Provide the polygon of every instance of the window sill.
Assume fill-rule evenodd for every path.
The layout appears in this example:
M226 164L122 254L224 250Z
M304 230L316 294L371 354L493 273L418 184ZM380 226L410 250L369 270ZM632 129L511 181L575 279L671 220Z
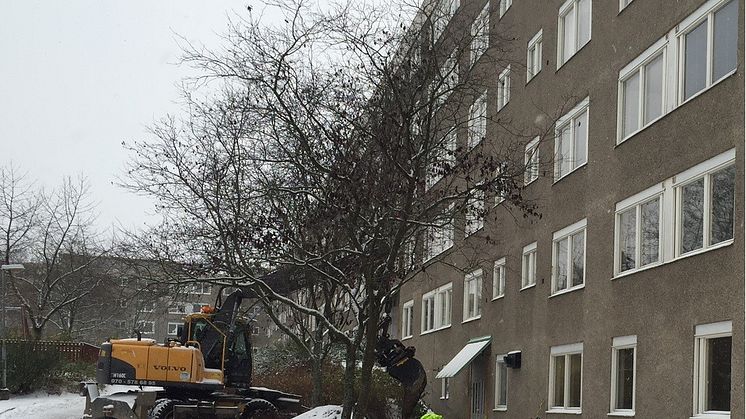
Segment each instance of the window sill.
M556 297L576 291L584 289L585 285L584 282L583 284L559 291L552 294L547 298L551 298L549 299Z
M579 409L563 409L556 408L546 411L547 414L568 414L581 415L582 411Z
M494 297L490 300L492 301L496 301L504 298L505 295L503 294L496 297Z
M708 91L714 87L732 76L737 73L738 68L732 70L723 76L719 79L695 94L689 98L677 104L671 111L677 108L682 106L698 97ZM704 417L710 417L710 416L701 416ZM714 417L718 416L711 416Z
M444 401L449 399L449 397L440 397L440 400Z
M526 183L524 179L524 187L526 187L530 185L538 180L538 175L537 177L528 182L527 181Z
M555 73L559 72L561 68L562 68L575 57L589 44L590 44L592 39L588 38L590 39L584 44L577 49L567 60L568 61L560 62L558 59L558 65L557 69Z
M492 410L495 412L505 412L507 411L507 407L497 407Z
M519 292L522 291L527 290L536 286L536 283L534 283L529 285L528 285L524 287L520 288Z
M614 148L617 147L641 133L647 130L657 122L665 117L668 113L664 113L654 119L644 126L628 135L618 140Z
M573 173L586 166L587 164L587 156L586 158L586 162L574 168L567 173L558 178L554 180L553 181L553 185L556 184L566 178Z
M402 337L401 340L402 341L408 340L413 338L413 335L408 335L410 336Z
M732 415L728 414L714 414L702 413L704 414L700 414L690 417L690 419L730 419Z
M484 229L484 226L481 226L481 227L473 231L469 232L464 232L465 234L464 239L467 239L473 236L478 233Z
M429 330L421 332L420 335L421 336L437 332L443 330L448 329L452 326L450 325L446 326L445 326L438 328Z
M530 77L529 76L527 73L527 79L525 85L526 86L528 86L532 80L534 80L541 72L541 68L538 72Z
M636 412L632 411L619 411L617 412L611 412L607 414L607 416L614 417L634 417Z
M676 257L670 260L662 262L653 263L640 268L633 269L616 274L611 280L617 280L634 274L670 264L680 260L699 255L722 248L733 245L735 239L731 239L709 247L696 250Z
M478 320L482 319L480 314L479 316L468 318L462 321L462 325L463 324L469 323Z

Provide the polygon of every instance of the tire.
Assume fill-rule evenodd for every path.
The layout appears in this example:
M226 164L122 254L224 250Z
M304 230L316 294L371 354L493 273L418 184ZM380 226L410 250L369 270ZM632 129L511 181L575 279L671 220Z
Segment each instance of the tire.
M244 407L241 419L278 419L280 418L278 409L269 401L262 399L252 399Z
M153 407L148 411L148 419L173 419L174 415L174 408L177 401L170 399L161 399L157 400Z

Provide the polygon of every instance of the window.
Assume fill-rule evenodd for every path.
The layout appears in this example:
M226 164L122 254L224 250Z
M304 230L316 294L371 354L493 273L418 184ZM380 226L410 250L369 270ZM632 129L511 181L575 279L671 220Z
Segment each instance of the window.
M493 409L503 411L507 410L507 397L508 375L508 370L504 360L504 355L499 355L496 357L495 372L495 408Z
M154 321L138 321L137 324L137 329L143 334L153 334L154 332L154 328L155 326Z
M512 0L499 0L499 17L502 18L502 17L512 5Z
M658 186L637 195L637 201L633 201L620 209L617 205L616 222L616 235L615 274L623 273L661 262L661 245L662 189Z
M512 189L512 179L508 180L503 178L503 173L505 173L508 164L504 162L499 164L495 171L495 175L493 181L496 189L494 199L494 205L496 206L502 203L508 198L510 193L510 189Z
M468 200L465 215L465 225L464 229L465 237L467 237L483 228L484 224L485 196L484 190L478 189L474 189L472 192L472 197Z
M207 283L199 282L201 283L196 283L191 286L191 292L195 294L203 294L208 295L212 293L212 285Z
M442 253L453 246L453 236L454 232L452 220L448 220L444 225L435 225L427 228L425 234L425 251L423 257L423 263Z
M413 328L412 326L413 322L414 302L415 301L411 300L403 304L402 313L402 339L410 338L413 334Z
M498 84L497 107L498 111L502 109L509 102L510 98L510 64L500 74L498 77Z
M506 258L501 258L494 263L493 274L493 281L492 285L493 297L492 295L493 300L504 296L505 290L506 263Z
M201 312L202 308L203 307L209 305L206 303L192 303L190 308L192 313L197 313Z
M560 118L557 122L555 142L555 182L578 168L586 164L587 158L589 98L586 98L567 114Z
M580 288L584 285L585 273L585 251L586 229L587 221L584 219L555 233L553 239L553 261L552 284L552 294L554 294Z
M735 0L709 0L621 70L619 74L618 103L618 143L622 142L656 121L682 104L735 72L737 65L737 32L738 5Z
M527 53L527 82L537 75L542 69L542 44L543 30L541 30L528 42Z
M441 379L441 393L440 398L441 400L445 400L449 399L450 394L449 393L449 378L445 378Z
M179 329L182 325L181 323L177 323L169 322L168 324L168 328L167 332L169 336L174 336L178 335Z
M582 47L589 42L591 35L591 0L569 0L559 9L558 36L558 69L566 62Z
M185 314L186 312L186 304L184 303L175 302L171 304L170 304L168 308L168 313L171 314Z
M614 274L618 277L684 257L731 244L734 237L735 191L735 149L731 149L661 182L616 204L614 248Z
M433 11L432 22L433 20L433 42L437 42L446 28L448 24L455 14L460 5L460 0L441 0Z
M524 247L522 255L522 289L528 288L534 286L536 283L536 265L537 247L537 243L535 242Z
M486 137L486 122L487 94L486 90L472 104L469 111L468 132L468 148L471 149L481 142Z
M694 401L694 414L698 417L730 417L731 371L732 345L732 321L700 325L695 328Z
M526 145L524 153L525 170L525 185L529 184L538 178L539 174L539 137L537 137Z
M687 100L733 72L737 67L738 25L738 1L733 0L726 2L716 2L716 6L705 13L697 19L686 27L680 37L681 49L681 64L680 97L682 102Z
M572 344L554 347L551 348L549 388L549 402L550 412L571 412L576 413L580 411L582 399L582 365L583 343Z
M114 320L114 327L117 329L122 330L126 328L127 326L127 322L124 320Z
M457 132L455 127L452 127L442 139L441 143L436 145L432 151L433 157L427 169L425 187L427 191L431 188L454 168L456 161L455 157L457 144Z
M677 256L733 240L734 231L735 179L735 165L730 164L724 167L715 168L702 176L685 182L677 187Z
M117 299L119 308L127 308L128 304L128 301L125 299Z
M482 275L482 269L478 269L466 275L464 281L464 305L463 314L464 322L480 318L481 316Z
M486 52L489 45L489 0L486 5L479 14L471 25L471 35L472 37L470 49L471 53L470 60L471 65L474 65L479 58Z
M147 302L141 302L141 306L140 311L142 313L153 313L155 309L155 302L149 302L145 301Z
M648 52L645 60L635 68L627 71L620 80L621 103L619 107L620 113L619 119L621 136L620 142L652 123L662 116L665 110L665 49L656 44L653 52Z
M610 412L633 415L635 408L635 384L636 354L637 336L625 336L623 337L614 337L612 346L611 402Z
M429 332L449 327L451 323L452 289L452 282L423 295L422 314L422 333Z
M633 0L620 0L620 11L627 7L632 1Z
M459 71L457 57L457 52L455 49L441 66L439 74L439 79L435 81L437 88L435 94L435 99L437 106L442 105L454 90L458 84L459 80Z

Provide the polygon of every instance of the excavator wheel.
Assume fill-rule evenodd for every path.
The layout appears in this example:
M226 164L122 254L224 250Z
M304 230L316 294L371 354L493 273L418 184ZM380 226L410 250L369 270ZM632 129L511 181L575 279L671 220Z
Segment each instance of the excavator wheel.
M173 419L174 415L174 408L177 401L170 399L161 399L156 401L152 408L148 412L148 419Z
M277 408L269 401L262 399L253 399L246 404L240 419L279 419L279 413Z

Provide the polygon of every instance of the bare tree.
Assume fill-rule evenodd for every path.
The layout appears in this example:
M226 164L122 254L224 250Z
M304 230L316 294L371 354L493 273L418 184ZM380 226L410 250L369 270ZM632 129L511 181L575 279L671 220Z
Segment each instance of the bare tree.
M129 145L134 157L124 186L158 198L167 221L143 237L152 256L192 265L194 276L220 284L250 286L265 303L278 302L289 307L296 315L314 317L316 327L345 348L345 388L343 417L367 414L379 324L399 289L418 272L428 271L434 262L422 263L434 242L451 241L457 233L476 234L492 206L485 203L501 199L520 216L536 216L534 203L521 194L526 172L541 174L552 159L535 160L524 152L529 140L548 138L555 116L562 113L562 104L552 112L538 110L540 124L523 125L487 114L484 96L492 81L484 72L517 64L507 60L514 42L489 25L458 31L459 26L440 24L446 3L434 3L413 11L415 24L410 28L399 4L380 9L351 2L320 10L301 0L282 0L276 4L285 15L285 23L276 27L262 25L259 19L237 17L231 24L222 50L212 51L188 45L184 61L202 70L204 75L187 87L184 118L167 117L154 127L152 139ZM287 297L262 278L262 273L290 268L326 288L316 298L304 301ZM274 317L279 327L304 348L304 334ZM461 247L456 250L476 264L475 250ZM486 124L494 125L497 138L486 138ZM449 41L441 41L437 32L452 31ZM349 302L343 307L335 303L341 298ZM335 316L344 309L349 318ZM211 95L200 93L206 85Z

